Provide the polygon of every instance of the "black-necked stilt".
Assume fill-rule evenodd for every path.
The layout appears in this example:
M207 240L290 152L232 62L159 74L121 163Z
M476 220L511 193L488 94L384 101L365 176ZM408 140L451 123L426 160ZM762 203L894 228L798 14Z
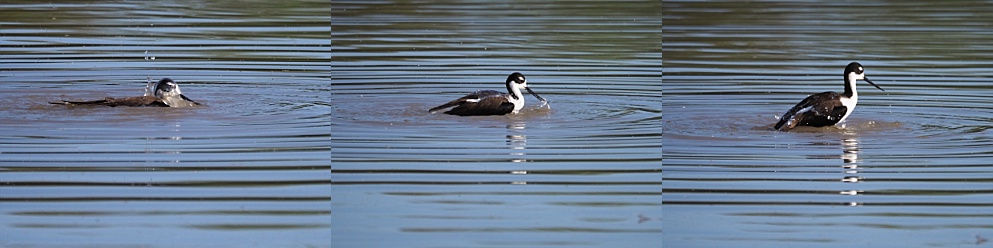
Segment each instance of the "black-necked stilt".
M522 88L543 102L547 101L538 95L527 86L526 78L520 72L514 72L506 79L506 86L509 94L505 94L497 91L489 90L483 90L472 93L429 110L430 113L434 113L440 110L454 106L454 108L443 113L462 116L485 115L502 115L510 113L517 114L524 106L524 97L521 91Z
M780 118L779 122L775 125L775 129L782 131L788 131L798 126L811 126L818 127L834 125L844 120L853 112L858 100L858 96L856 88L856 80L860 79L864 80L881 91L885 91L871 81L865 76L863 66L856 62L852 62L846 68L844 72L845 90L843 94L839 94L831 91L812 95L809 96L789 110Z
M51 104L70 105L99 105L115 107L118 106L141 107L189 107L201 105L182 94L178 85L172 80L168 78L164 78L156 83L151 82L147 85L145 95L140 97L115 98L109 97L100 100L86 101L72 101L50 102Z

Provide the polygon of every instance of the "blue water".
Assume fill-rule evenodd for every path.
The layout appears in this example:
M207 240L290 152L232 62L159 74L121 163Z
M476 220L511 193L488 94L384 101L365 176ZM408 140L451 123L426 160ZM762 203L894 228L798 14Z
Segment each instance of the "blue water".
M962 2L937 5L929 2L857 3L780 2L774 3L667 1L663 5L663 178L663 228L661 238L674 247L768 246L779 247L941 247L986 246L993 233L992 189L988 182L993 160L990 92L991 40L985 15L990 6ZM770 130L780 115L811 93L843 90L842 71L852 60L863 64L867 76L886 91L860 82L858 106L843 125L821 128L803 128L787 133Z
M333 13L332 50L338 51L332 64L332 174L335 217L334 234L345 236L344 246L478 247L485 246L541 247L545 246L598 247L615 245L638 247L654 246L664 224L660 221L661 133L659 46L658 8L638 3L515 3L484 2L471 5L428 3L379 5L363 3L348 4ZM529 94L520 115L465 117L427 113L429 109L477 90L505 90L505 78L515 71L526 75L529 87L549 101L546 108Z
M165 2L83 3L38 3L30 1L5 1L0 7L0 130L0 247L274 247L298 245L329 246L326 235L331 232L330 151L329 52L326 2L253 3L252 9L239 2L183 3ZM46 103L61 100L90 100L143 95L147 79L174 78L185 95L207 106L200 108L65 107Z
M665 223L661 221L661 132L660 3L627 2L521 3L345 2L300 1L268 2L217 1L213 2L55 3L3 2L0 23L0 147L0 246L25 247L79 246L90 247L335 247L624 246L645 247L655 245ZM463 117L427 113L428 109L476 90L503 90L505 77L516 70L527 75L530 87L550 101L544 108L531 95L523 112L513 116ZM176 79L185 94L207 107L186 109L140 108L67 108L46 102L143 95L146 79Z

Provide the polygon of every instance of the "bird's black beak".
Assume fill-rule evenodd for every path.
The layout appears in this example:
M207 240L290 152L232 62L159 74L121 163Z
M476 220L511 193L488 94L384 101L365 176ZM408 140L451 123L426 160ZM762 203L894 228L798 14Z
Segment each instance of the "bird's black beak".
M534 96L538 99L543 102L546 102L546 100L538 95L538 94L531 90L529 87L525 87L525 90Z
M195 105L201 105L201 104L191 99L190 99L184 95L180 94L181 99L188 101L194 104Z
M886 91L882 89L882 88L875 84L866 77L863 77L864 80L873 86L882 91Z

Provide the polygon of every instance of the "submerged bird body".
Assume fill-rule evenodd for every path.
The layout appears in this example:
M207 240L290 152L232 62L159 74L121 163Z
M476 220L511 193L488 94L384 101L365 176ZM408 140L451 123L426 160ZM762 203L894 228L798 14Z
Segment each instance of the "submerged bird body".
M59 102L49 102L53 104L79 106L106 106L115 107L119 106L138 107L189 107L201 105L183 95L177 84L172 80L168 78L164 78L157 82L147 84L145 95L138 97L117 98L107 97L101 100L85 101L69 101L63 100Z
M140 97L135 97L119 98L107 97L101 100L83 101L68 101L64 100L60 102L50 102L51 104L72 105L98 105L114 107L120 106L141 107L170 107L159 99L153 96L142 96Z
M455 107L443 113L462 116L487 115L504 115L510 113L517 114L524 106L524 101L521 89L525 90L543 102L547 101L541 97L527 86L525 77L520 73L515 72L508 77L506 84L509 94L491 90L483 90L477 91L429 110L429 112L433 113L446 108Z
M885 91L881 88L869 80L864 74L863 66L856 62L852 62L846 67L844 75L845 81L845 91L840 94L832 91L815 94L809 96L786 112L780 119L774 128L781 131L788 131L798 126L806 126L821 127L834 125L845 120L853 111L858 101L858 95L855 84L858 79L864 80L878 89Z

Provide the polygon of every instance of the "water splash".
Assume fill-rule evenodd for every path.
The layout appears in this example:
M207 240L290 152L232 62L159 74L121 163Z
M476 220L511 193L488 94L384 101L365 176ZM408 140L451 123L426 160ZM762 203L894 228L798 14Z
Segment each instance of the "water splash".
M540 102L536 107L536 109L540 109L545 108L550 110L551 108L547 101L540 101Z

